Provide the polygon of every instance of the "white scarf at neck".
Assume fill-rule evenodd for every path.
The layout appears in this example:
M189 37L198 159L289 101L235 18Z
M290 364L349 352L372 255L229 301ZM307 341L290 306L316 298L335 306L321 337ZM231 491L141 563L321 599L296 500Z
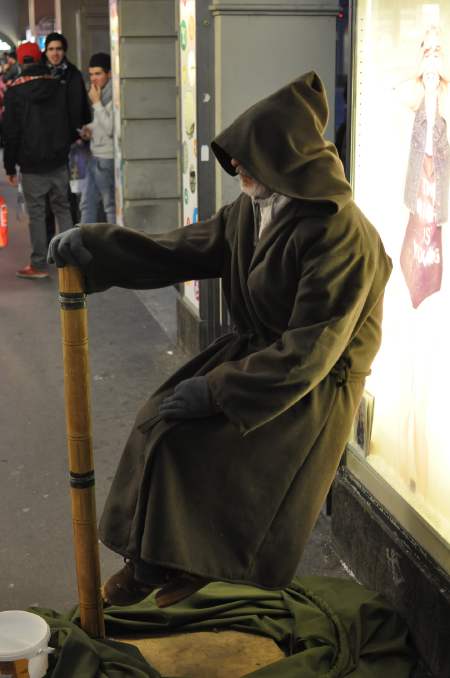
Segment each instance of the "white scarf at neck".
M252 203L255 222L255 242L258 240L265 229L275 222L282 208L284 208L286 204L293 199L278 193L273 193L267 198L252 198Z

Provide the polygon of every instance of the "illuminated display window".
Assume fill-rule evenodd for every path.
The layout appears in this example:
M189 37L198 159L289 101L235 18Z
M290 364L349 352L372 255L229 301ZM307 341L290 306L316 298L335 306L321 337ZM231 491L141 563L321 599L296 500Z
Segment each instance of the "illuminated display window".
M428 3L411 1L363 0L357 2L353 39L352 180L356 202L378 229L395 268L386 289L382 346L366 384L367 391L356 420L348 462L371 490L432 553L446 569L450 571L450 350L450 243L448 223L450 168L450 2Z

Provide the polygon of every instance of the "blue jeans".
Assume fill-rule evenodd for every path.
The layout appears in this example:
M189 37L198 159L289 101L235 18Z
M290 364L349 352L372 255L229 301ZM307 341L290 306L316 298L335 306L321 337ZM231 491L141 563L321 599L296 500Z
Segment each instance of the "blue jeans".
M102 203L106 218L108 223L115 223L116 219L115 208L114 173L114 159L104 159L93 156L89 160L87 168L85 184L82 194L80 207L81 213L81 223L96 223L98 220L98 207Z

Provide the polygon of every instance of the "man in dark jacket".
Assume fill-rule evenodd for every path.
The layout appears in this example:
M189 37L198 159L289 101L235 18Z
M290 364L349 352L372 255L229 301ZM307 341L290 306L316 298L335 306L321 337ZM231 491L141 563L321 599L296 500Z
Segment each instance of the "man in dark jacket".
M161 386L141 408L122 457L100 522L100 536L105 545L126 557L126 566L103 585L104 600L117 604L129 604L143 599L151 589L161 587L154 598L160 607L177 602L213 579L245 583L269 589L282 589L290 583L346 445L371 363L380 345L383 293L392 268L377 232L354 203L336 148L322 137L329 111L323 86L316 73L308 73L248 109L212 141L212 149L224 170L240 179L241 195L208 220L152 236L110 224L85 225L56 237L51 244L49 258L61 266L67 263L83 268L87 292L98 292L115 285L131 288L154 288L194 279L220 278L235 329L204 350Z
M79 130L89 123L92 118L91 109L83 77L79 69L67 59L68 41L62 33L52 32L46 36L44 52L42 56L43 62L52 76L60 79L66 88L67 104L71 129L71 141L75 142L79 137ZM55 231L55 220L47 200L46 211L47 237L49 242ZM79 221L79 209L77 196L69 190L69 199L73 222Z
M24 43L17 48L18 61L22 69L21 75L12 81L5 95L5 110L3 122L4 144L4 163L8 182L13 186L17 185L16 165L21 169L23 193L29 218L29 229L32 248L30 264L16 272L17 277L29 279L40 279L48 277L46 257L47 245L45 206L47 195L61 232L73 226L68 199L69 180L67 162L71 138L71 131L64 87L59 80L50 75L41 61L41 53L36 43Z
M42 58L47 69L50 74L65 84L66 90L70 124L72 137L71 141L75 141L78 137L78 130L90 122L92 118L91 110L83 77L81 73L76 66L67 60L66 54L68 47L67 40L63 34L53 32L46 36L44 52Z

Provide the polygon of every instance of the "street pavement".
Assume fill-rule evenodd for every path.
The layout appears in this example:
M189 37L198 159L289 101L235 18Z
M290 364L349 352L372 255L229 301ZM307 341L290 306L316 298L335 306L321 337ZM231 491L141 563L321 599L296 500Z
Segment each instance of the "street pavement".
M4 175L0 175L0 194L7 200L10 218L10 244L0 255L0 609L25 609L31 605L39 605L63 611L78 603L73 553L64 408L62 356L56 269L52 267L50 280L25 280L15 277L15 271L28 263L29 245L26 214L17 212L17 191L6 184ZM88 297L89 338L92 390L92 408L97 504L100 515L117 462L138 408L147 397L162 381L189 357L174 344L173 300L167 292L138 293L115 288L106 292ZM328 517L322 513L298 571L302 574L327 574L347 577L332 547ZM105 577L118 569L122 562L119 557L100 545L102 573ZM158 309L158 323L151 308Z
M16 278L15 271L29 262L29 244L26 214L17 214L17 191L8 186L2 173L0 180L0 194L7 200L10 220L10 244L0 253L0 609L21 609L37 604L60 610L73 606L77 601L73 554L64 407L62 355L56 268L52 267L50 280L27 280ZM100 514L117 462L138 408L151 392L189 357L174 346L172 339L148 311L148 305L132 291L114 288L108 292L88 297L89 341L92 388L92 409L97 501L97 507ZM108 575L121 566L121 559L101 546L102 572Z

